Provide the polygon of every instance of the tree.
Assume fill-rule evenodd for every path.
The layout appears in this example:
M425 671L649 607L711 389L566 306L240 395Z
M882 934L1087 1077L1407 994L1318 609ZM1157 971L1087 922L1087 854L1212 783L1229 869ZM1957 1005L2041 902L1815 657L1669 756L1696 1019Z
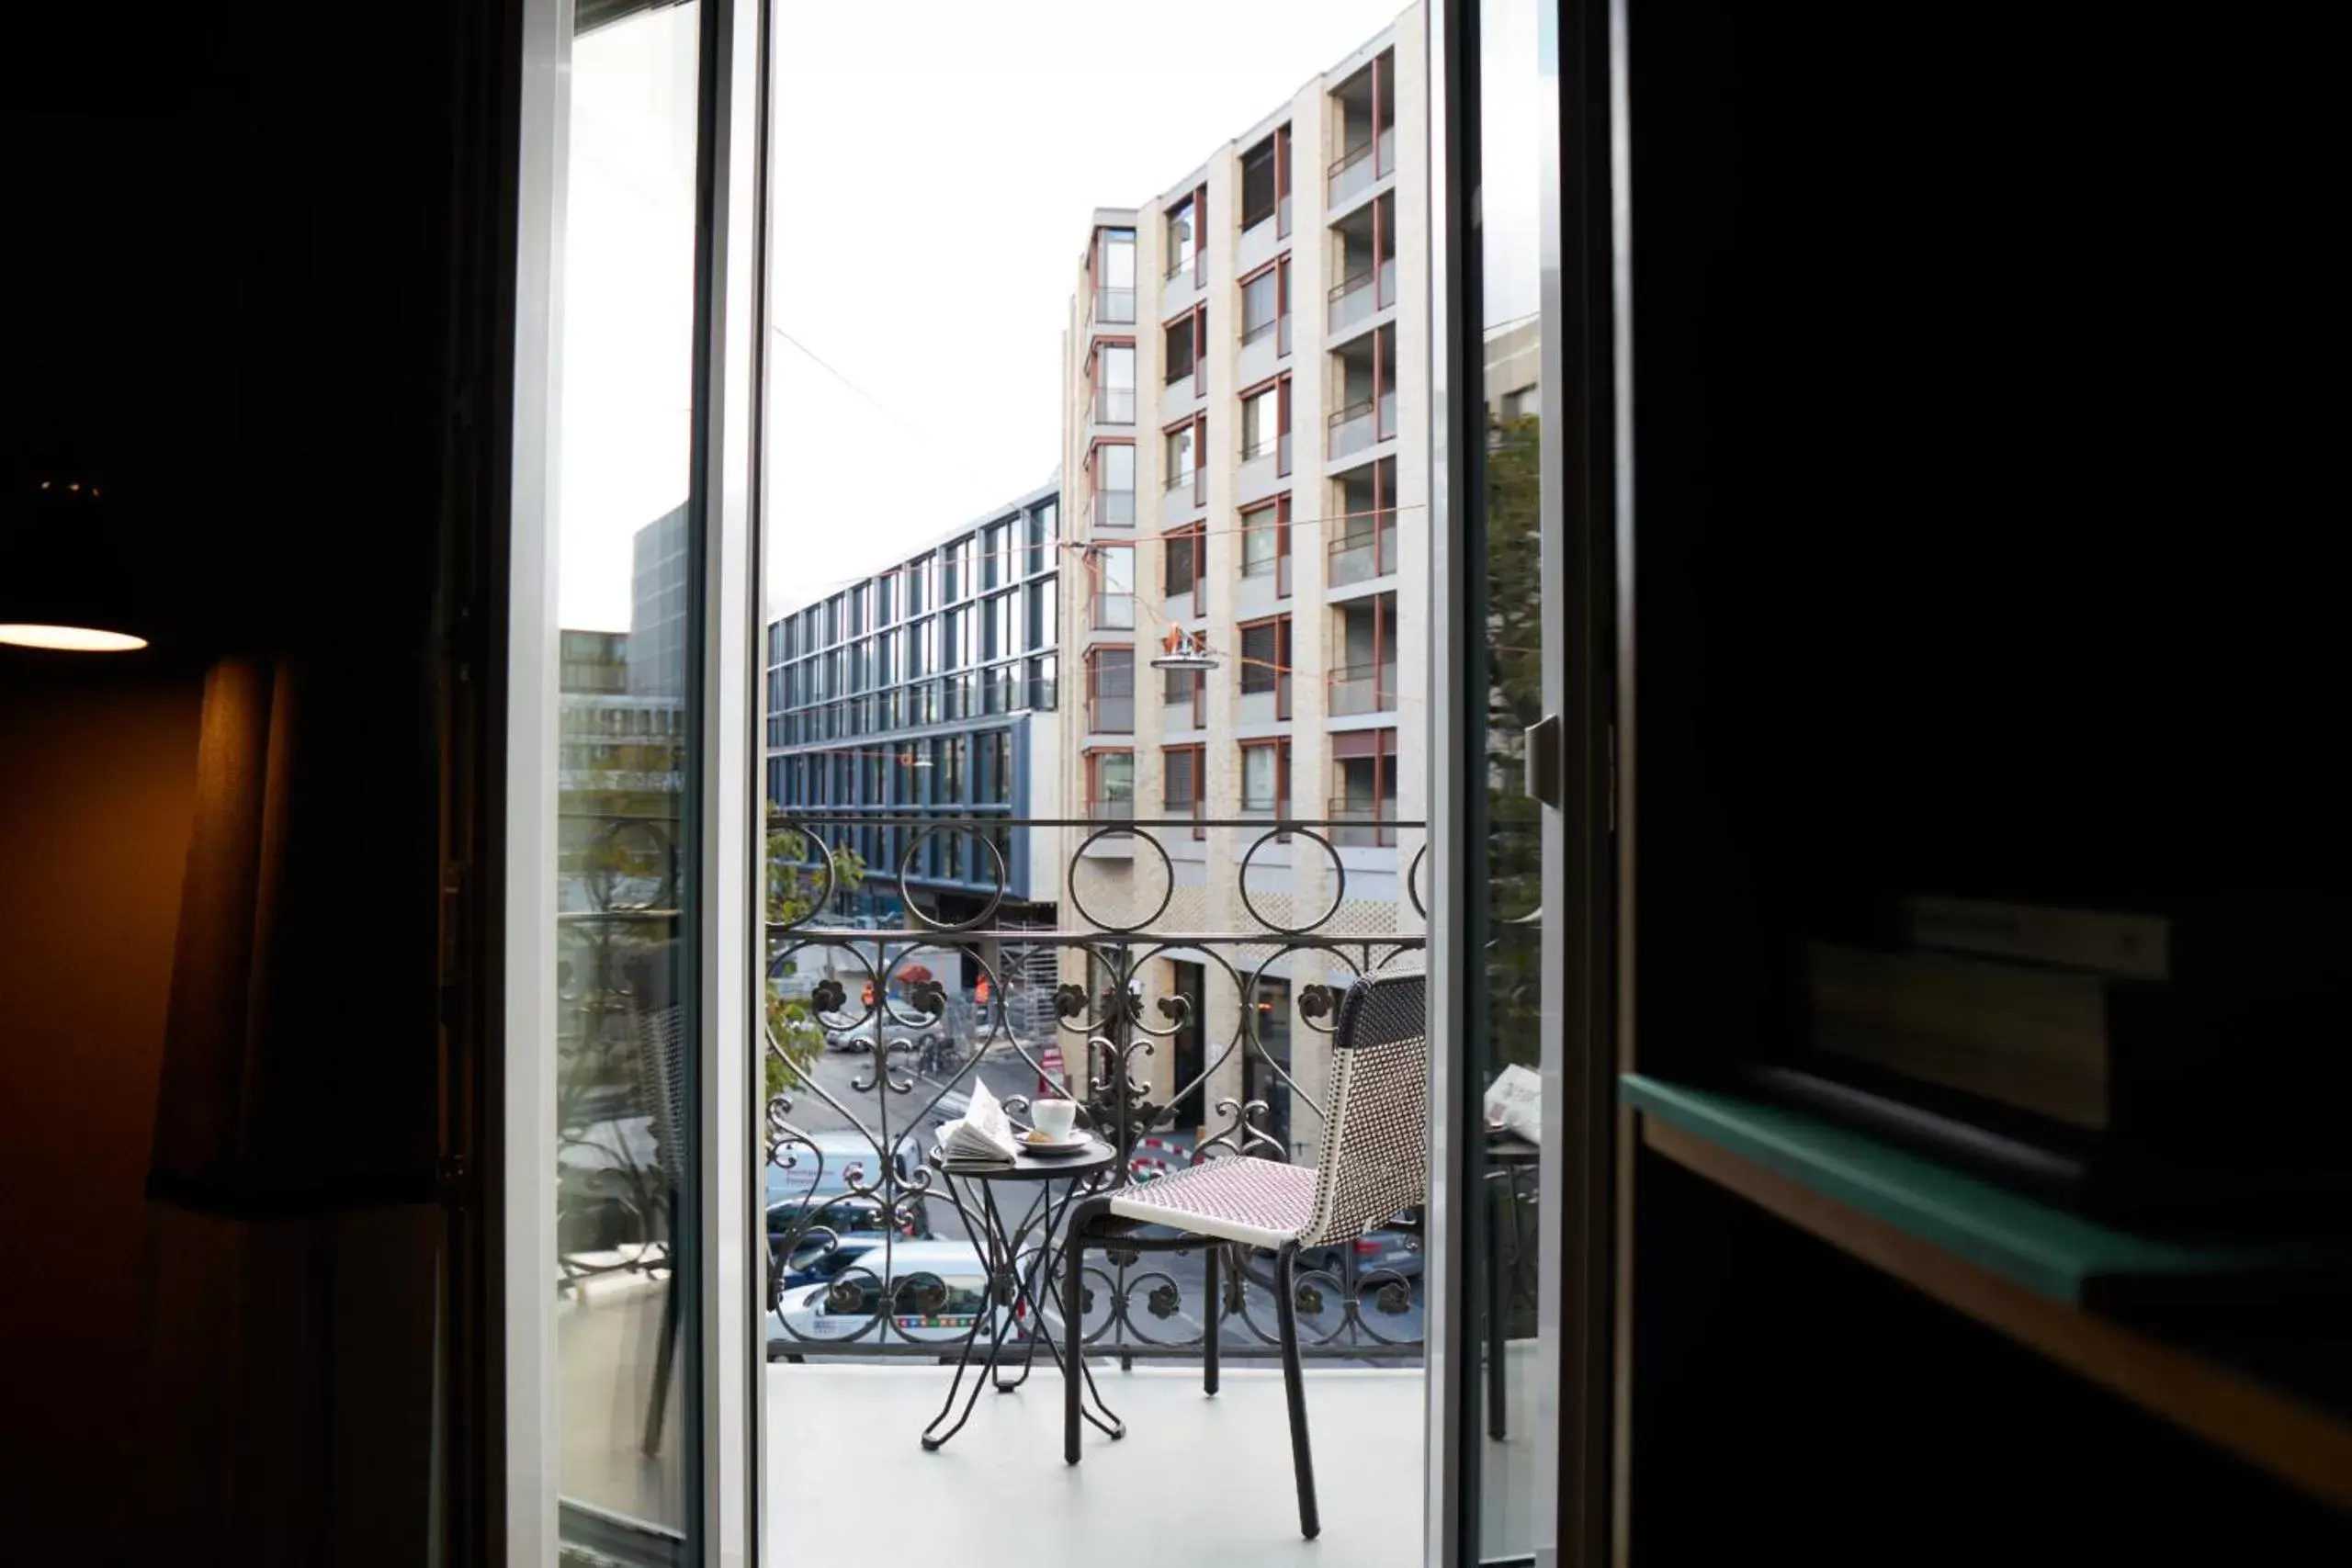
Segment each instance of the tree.
M766 842L768 948L771 963L795 940L786 928L810 916L827 892L821 863L813 854L808 835L778 820L779 811L772 803ZM764 1077L766 1099L772 1101L787 1092L796 1077L804 1079L824 1046L824 1032L808 996L786 996L782 980L771 976L765 990L766 1049ZM854 848L830 848L834 894L854 892L863 886L867 867Z
M1524 730L1544 716L1540 420L1533 414L1490 423L1487 468L1488 604L1487 648L1487 702L1486 753L1490 837L1487 976L1494 1061L1534 1065L1540 1054L1540 926L1512 923L1537 911L1542 903L1542 823L1540 805L1523 793Z

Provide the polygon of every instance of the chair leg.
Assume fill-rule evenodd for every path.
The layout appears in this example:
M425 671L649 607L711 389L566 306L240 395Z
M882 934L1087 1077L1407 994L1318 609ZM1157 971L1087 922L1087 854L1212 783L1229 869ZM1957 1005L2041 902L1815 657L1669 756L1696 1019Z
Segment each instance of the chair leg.
M1486 1220L1486 1371L1487 1426L1489 1438L1498 1441L1507 1438L1506 1392L1505 1310L1498 1196L1489 1188L1479 1195L1487 1210Z
M650 1458L660 1454L679 1332L680 1289L674 1260L661 1315L657 1353L640 1451Z
M1081 1400L1085 1372L1082 1363L1082 1239L1087 1226L1100 1210L1098 1203L1076 1204L1066 1222L1068 1227L1063 1245L1062 1314L1066 1353L1062 1360L1065 1388L1065 1462L1074 1465L1080 1461Z
M1277 1312L1290 1422L1302 1534L1310 1540L1319 1535L1319 1517L1317 1504L1296 1320L1295 1282L1295 1245L1283 1247L1278 1255L1276 1272Z
M1205 1250L1204 1321L1204 1393L1214 1396L1219 1391L1220 1290L1219 1268L1221 1247L1213 1242Z

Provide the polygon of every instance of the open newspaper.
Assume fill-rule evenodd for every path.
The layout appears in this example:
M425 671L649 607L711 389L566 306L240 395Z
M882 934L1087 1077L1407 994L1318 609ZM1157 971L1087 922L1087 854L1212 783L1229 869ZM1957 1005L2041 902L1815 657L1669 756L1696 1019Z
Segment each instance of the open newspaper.
M1011 1161L1020 1152L1015 1134L1001 1101L984 1084L975 1080L965 1115L942 1126L940 1146L943 1156L950 1161Z

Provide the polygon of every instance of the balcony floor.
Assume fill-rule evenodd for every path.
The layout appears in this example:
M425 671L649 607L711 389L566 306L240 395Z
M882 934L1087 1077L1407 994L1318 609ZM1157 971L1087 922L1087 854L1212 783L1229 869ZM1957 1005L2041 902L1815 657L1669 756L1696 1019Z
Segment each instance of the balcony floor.
M808 1366L770 1368L769 1400L772 1529L800 1562L856 1562L874 1554L932 1558L970 1568L1097 1568L1135 1560L1138 1542L1181 1540L1182 1560L1235 1568L1313 1562L1363 1568L1420 1563L1424 1379L1418 1371L1310 1370L1307 1393L1324 1533L1312 1544L1299 1538L1283 1392L1278 1370L1227 1367L1217 1396L1203 1396L1197 1370L1097 1367L1102 1391L1128 1430L1116 1443L1088 1427L1081 1465L1061 1461L1061 1381L1049 1366L1015 1393L985 1393L967 1427L938 1453L923 1453L916 1437L944 1397L949 1371L940 1367ZM885 1492L868 1490L878 1466L892 1479ZM903 1434L903 1455L890 1450L889 1434Z
M1316 1543L1299 1538L1281 1373L1269 1366L1226 1367L1218 1396L1203 1396L1197 1369L1096 1367L1102 1393L1128 1427L1117 1443L1088 1427L1081 1465L1062 1463L1060 1379L1049 1367L1012 1394L984 1393L966 1427L940 1452L923 1453L916 1437L944 1397L949 1371L936 1366L808 1365L769 1368L771 1539L790 1542L794 1562L858 1561L875 1551L940 1558L966 1568L1097 1568L1136 1561L1138 1542L1181 1540L1182 1560L1240 1568L1313 1562L1351 1568L1406 1568L1422 1562L1424 1376L1417 1370L1308 1369L1307 1395L1324 1531ZM1487 1554L1525 1547L1533 1470L1532 1342L1510 1346L1512 1438L1486 1444ZM878 1464L891 1479L885 1493L870 1490Z

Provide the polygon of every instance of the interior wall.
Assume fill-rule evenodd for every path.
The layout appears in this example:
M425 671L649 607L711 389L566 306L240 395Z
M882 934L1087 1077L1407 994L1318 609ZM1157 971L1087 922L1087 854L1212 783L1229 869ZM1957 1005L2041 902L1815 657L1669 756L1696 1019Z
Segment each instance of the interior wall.
M105 1533L120 1510L57 1506L133 1466L139 1434L144 1196L194 787L201 676L140 659L79 660L0 649L0 820L6 822L0 909L0 1098L12 1280L0 1290L0 1343L9 1345L10 1492L44 1504L12 1512L11 1551L24 1544L20 1530L59 1532L60 1561L110 1561Z

